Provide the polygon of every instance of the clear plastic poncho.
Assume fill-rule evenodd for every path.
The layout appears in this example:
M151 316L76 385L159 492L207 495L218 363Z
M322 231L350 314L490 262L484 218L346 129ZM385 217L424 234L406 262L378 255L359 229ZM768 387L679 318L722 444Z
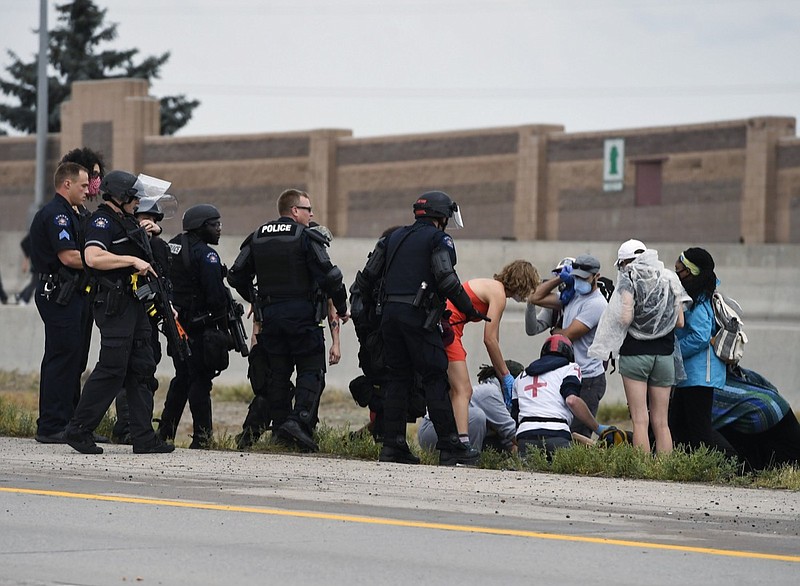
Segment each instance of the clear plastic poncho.
M674 272L667 269L659 259L655 249L648 249L619 272L615 289L609 301L608 307L600 319L593 343L588 352L589 356L604 360L611 356L616 357L627 334L637 339L644 340L656 339L665 335L675 328L680 303L691 300Z

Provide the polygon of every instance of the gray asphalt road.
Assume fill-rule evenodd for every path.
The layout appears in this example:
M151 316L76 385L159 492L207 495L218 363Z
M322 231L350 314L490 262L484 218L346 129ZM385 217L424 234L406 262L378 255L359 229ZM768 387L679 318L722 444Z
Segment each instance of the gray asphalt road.
M337 584L487 583L616 584L795 584L800 573L800 495L790 492L421 466L417 467L312 457L179 450L169 455L133 456L127 447L109 446L103 456L81 456L65 446L42 446L30 440L0 438L0 584L236 584L240 583Z

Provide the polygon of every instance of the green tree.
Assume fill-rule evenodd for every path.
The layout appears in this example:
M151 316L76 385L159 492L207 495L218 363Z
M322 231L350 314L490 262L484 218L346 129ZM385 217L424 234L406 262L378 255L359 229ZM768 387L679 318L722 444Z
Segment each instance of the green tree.
M49 33L49 63L54 75L48 75L48 132L60 132L60 104L69 98L72 83L76 81L127 77L148 79L159 78L160 69L169 58L170 53L148 57L137 63L133 62L139 53L138 49L118 51L101 47L117 38L117 23L104 24L107 10L98 8L92 0L76 0L56 6L58 24ZM10 78L0 77L0 91L17 99L18 105L0 104L0 122L11 128L28 133L36 131L37 57L29 62L22 61L14 52L8 50L12 63L5 68ZM187 99L184 94L161 97L161 133L171 135L188 123L200 101ZM0 127L0 134L6 133Z

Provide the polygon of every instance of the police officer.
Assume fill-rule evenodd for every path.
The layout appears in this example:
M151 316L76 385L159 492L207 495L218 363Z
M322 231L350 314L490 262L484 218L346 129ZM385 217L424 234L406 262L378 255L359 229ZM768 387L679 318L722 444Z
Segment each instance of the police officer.
M169 285L170 269L170 254L168 245L160 236L162 229L158 223L165 219L159 203L159 198L151 197L146 197L144 191L139 189L140 200L135 212L136 219L149 237L154 262L152 264L154 271L165 278L165 282ZM118 394L115 401L116 419L112 432L111 441L114 443L131 444L129 413L126 390L122 389ZM150 341L156 366L160 363L162 356L162 350L159 338L158 324L160 320L158 315L148 315L152 329ZM158 379L153 377L150 383L151 390L155 393L158 387Z
M93 305L94 318L101 335L100 359L86 383L74 414L64 433L64 440L80 453L99 454L104 450L96 445L92 435L120 388L126 389L130 411L130 427L134 453L168 453L175 448L160 440L152 429L153 397L149 384L154 375L155 364L150 343L151 327L143 303L136 298L132 285L133 275L156 275L147 257L146 246L140 240L146 237L133 215L139 200L136 176L123 171L112 171L103 178L101 188L105 202L93 213L88 223L84 253L86 264L96 276L97 290Z
M35 296L35 302L45 328L45 346L40 375L39 414L35 439L42 443L64 443L63 431L73 414L75 404L80 394L83 346L75 341L81 339L86 307L83 298L77 290L76 281L82 272L81 248L83 237L79 215L76 210L86 199L89 183L88 171L84 167L75 163L62 163L57 168L54 178L56 194L52 200L36 213L30 227L31 249L31 261L38 280Z
M158 429L159 436L165 440L174 440L181 416L188 399L193 421L191 449L208 449L213 438L211 397L212 381L228 364L229 338L227 333L219 329L225 319L228 299L224 279L226 269L217 253L208 245L218 245L221 234L222 223L218 209L211 204L198 204L187 209L182 220L183 233L169 241L171 256L171 278L174 305L178 313L178 319L188 334L191 353L185 361L173 356L175 376L170 383Z
M420 461L410 450L406 440L406 427L410 394L415 382L415 374L420 378L430 417L439 439L436 445L440 452L440 465L476 464L480 452L459 438L448 393L447 360L439 324L448 298L469 318L487 319L475 310L454 269L456 257L453 241L444 231L452 217L460 228L461 222L457 204L444 192L434 191L421 195L413 205L415 223L394 231L383 244L379 242L361 273L360 291L371 291L382 276L385 280L383 287L381 330L387 371L385 376L384 441L380 456L380 461L416 464Z
M318 451L312 436L326 369L324 334L319 324L325 313L329 297L332 301L341 322L347 321L346 293L341 272L328 256L325 236L308 228L313 215L309 194L297 189L288 189L279 196L277 204L280 217L261 226L243 242L240 253L229 272L228 281L244 298L257 306L263 320L257 343L262 344L268 358L270 376L267 385L266 400L277 438L286 443L296 444L305 451ZM290 379L295 368L297 372L294 394L294 406L290 413L292 389ZM253 277L257 282L257 291L253 290Z

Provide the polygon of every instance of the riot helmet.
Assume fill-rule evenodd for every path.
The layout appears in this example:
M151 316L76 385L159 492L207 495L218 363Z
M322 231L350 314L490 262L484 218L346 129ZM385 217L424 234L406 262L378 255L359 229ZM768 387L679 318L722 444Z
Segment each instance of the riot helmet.
M198 204L187 209L184 213L182 220L182 229L185 231L195 230L201 228L207 221L221 218L220 213L216 207L210 204Z
M114 170L104 176L101 182L100 189L103 199L107 201L111 201L119 205L125 205L140 197L139 192L138 178L132 174L124 171Z
M153 216L156 222L161 222L164 218L164 214L161 210L159 203L159 198L144 197L140 199L140 201L135 211L135 214L147 214Z
M574 352L572 343L569 338L561 334L554 334L547 338L541 350L540 357L551 355L560 356L565 358L570 362L574 362Z
M446 226L449 219L452 218L457 228L462 228L463 224L458 205L445 193L441 191L433 191L422 194L413 205L413 209L415 218L422 218L427 217L444 219Z

